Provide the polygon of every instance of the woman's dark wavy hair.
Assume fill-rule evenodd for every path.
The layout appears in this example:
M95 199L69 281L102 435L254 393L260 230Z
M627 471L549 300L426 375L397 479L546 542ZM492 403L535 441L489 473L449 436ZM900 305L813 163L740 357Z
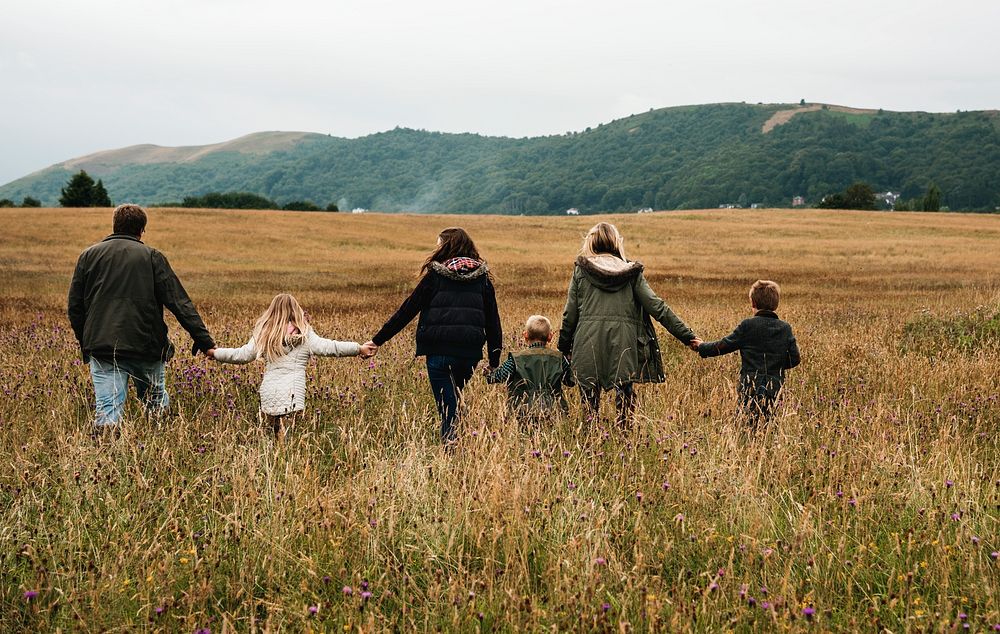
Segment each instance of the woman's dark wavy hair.
M432 262L444 263L454 258L465 257L481 261L480 255L472 239L465 230L459 227L449 227L440 232L439 237L441 244L425 260L420 270L420 276L426 275Z

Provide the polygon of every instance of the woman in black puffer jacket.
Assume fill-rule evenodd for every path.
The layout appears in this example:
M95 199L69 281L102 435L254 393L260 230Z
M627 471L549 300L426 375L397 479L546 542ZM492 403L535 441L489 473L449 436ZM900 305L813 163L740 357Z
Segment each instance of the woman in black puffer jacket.
M425 260L421 270L422 277L412 293L369 342L377 346L385 344L420 313L416 336L416 356L426 356L428 377L441 419L441 435L444 443L456 440L455 420L459 411L461 392L483 355L483 345L486 344L490 369L499 365L502 342L502 334L495 293L486 263L482 261L473 241L464 229L452 226L439 234L436 250Z

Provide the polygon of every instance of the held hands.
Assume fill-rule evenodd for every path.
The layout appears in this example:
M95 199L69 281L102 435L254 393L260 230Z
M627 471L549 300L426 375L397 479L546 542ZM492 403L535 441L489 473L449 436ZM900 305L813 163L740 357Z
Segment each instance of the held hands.
M688 347L690 347L693 351L697 352L699 350L699 346L704 342L700 338L696 337L688 343Z
M376 355L379 347L373 341L369 341L362 345L361 346L361 352L359 356L365 359L370 358Z
M205 356L209 358L210 359L215 360L215 352L216 348L212 348L204 351L205 355Z

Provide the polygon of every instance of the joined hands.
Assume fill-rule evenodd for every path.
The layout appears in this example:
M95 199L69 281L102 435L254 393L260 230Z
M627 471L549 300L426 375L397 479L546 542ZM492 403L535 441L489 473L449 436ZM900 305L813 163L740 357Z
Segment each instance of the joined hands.
M379 346L372 341L369 341L362 345L361 346L361 352L359 356L364 359L374 357L377 353Z

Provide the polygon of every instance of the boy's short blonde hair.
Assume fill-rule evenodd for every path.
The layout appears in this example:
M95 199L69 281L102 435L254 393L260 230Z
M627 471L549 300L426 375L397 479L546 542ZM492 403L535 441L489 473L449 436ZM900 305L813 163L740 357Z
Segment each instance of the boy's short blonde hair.
M780 286L775 282L768 280L757 280L751 287L749 293L750 300L757 309L773 311L777 309L780 298Z
M547 317L540 315L532 315L526 320L525 327L525 334L527 339L531 341L536 341L547 342L551 334L551 322Z

